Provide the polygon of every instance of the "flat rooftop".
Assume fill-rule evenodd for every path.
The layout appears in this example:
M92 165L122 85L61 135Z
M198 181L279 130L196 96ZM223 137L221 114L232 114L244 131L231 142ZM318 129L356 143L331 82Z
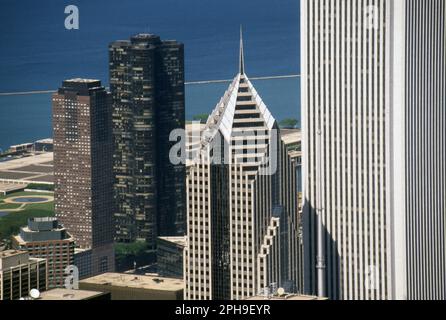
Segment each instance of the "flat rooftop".
M25 187L24 186L23 184L11 183L4 183L0 182L0 194L5 193L9 193L14 191L21 190Z
M46 143L51 144L53 143L53 139L51 138L48 138L44 139L38 140L34 143Z
M95 298L104 295L105 293L97 291L77 290L68 289L62 288L53 289L46 291L42 292L40 298L37 300L87 300Z
M328 300L325 298L320 298L316 296L301 295L293 294L287 294L289 295L279 296L274 296L270 297L262 296L255 296L245 299L246 300L256 301L257 300L271 300L275 301L282 300L298 300L302 301L317 300Z
M301 130L299 129L281 129L281 136L282 140L286 145L295 144L301 141Z
M109 286L120 287L144 289L148 290L165 291L178 291L183 290L184 284L182 280L173 278L169 278L154 276L140 275L136 275L116 273L106 273L97 276L85 279L80 281L80 283L89 284Z
M173 243L184 247L186 244L186 237L184 236L174 236L160 237L162 236L158 237L158 238L165 241L171 242Z
M0 182L3 187L14 183L20 183L24 184L35 183L51 184L54 183L53 166L53 153L44 153L42 154L38 154L8 161L0 162Z
M0 259L5 258L13 257L13 256L25 254L27 253L26 251L12 250L6 250L4 251L0 251Z
M74 79L68 79L63 81L67 82L82 83L87 83L87 84L91 83L95 83L101 81L97 79L75 78L72 78Z
M31 146L34 144L30 142L26 142L28 143L17 144L19 145L13 145L9 147L11 148L15 148L27 146Z

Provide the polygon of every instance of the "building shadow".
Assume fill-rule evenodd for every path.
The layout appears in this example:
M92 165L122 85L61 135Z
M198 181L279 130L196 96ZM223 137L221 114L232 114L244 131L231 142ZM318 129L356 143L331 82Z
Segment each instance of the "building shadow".
M318 281L316 263L317 265L317 221L318 223L316 209L310 205L309 201L306 200L303 207L302 218L302 229L303 239L302 248L303 254L304 284L304 293L310 295L317 295ZM330 299L335 300L340 300L342 296L340 291L341 275L341 262L338 245L338 241L335 240L327 229L324 222L323 229L323 237L325 253L325 270L324 275L326 296ZM327 221L325 216L324 221Z

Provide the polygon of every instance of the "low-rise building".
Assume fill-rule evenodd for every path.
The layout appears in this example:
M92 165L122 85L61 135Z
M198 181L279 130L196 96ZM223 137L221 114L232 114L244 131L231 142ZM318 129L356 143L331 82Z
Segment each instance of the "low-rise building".
M0 182L0 195L5 196L11 193L22 191L27 187L27 184L15 182L8 182L10 183L4 182Z
M174 278L183 279L183 270L184 250L186 242L186 237L182 236L177 237L158 237L157 244L157 271L160 276L165 277L170 277Z
M10 146L10 148L9 150L14 153L23 152L28 152L32 151L33 147L33 143L22 143L24 144L14 145Z
M92 270L92 249L87 249L75 248L74 257L74 265L78 268L79 274L79 279L83 279L91 277L93 275Z
M302 191L303 189L302 184L302 146L301 142L302 138L302 134L300 129L282 129L281 131L282 135L282 139L288 151L288 153L293 162L297 163L295 167L296 168L298 199L298 207L299 213L302 209L303 204Z
M52 217L47 217L43 218L32 218L28 220L28 225L21 228L19 235L13 236L12 241L13 248L19 250L27 251L31 257L38 258L47 259L48 265L48 287L53 288L63 286L65 277L65 268L74 263L74 252L75 244L74 240L64 227L59 224L57 219Z
M85 279L80 281L79 286L80 290L87 290L111 293L111 300L183 300L184 282L180 279L141 275L137 275L114 273L106 273L91 278Z
M34 142L34 151L37 152L53 152L53 139L49 138L48 139L44 139L40 140Z
M35 258L31 258L28 252L24 251L10 250L0 251L0 300L17 300L28 295L31 289L36 289L42 292L43 291L47 290L47 262L45 259Z

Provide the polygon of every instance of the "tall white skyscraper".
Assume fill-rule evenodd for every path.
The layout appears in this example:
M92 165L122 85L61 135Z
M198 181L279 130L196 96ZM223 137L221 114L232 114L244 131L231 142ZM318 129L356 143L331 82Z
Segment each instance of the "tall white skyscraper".
M442 0L301 0L302 97L303 136L304 212L305 287L307 292L315 293L320 283L330 298L339 299L446 299L446 178L445 161L446 155L445 56L445 36L446 1ZM324 277L317 277L317 208L321 210L323 231L321 269ZM320 203L316 199L320 189Z
M185 299L191 300L220 299L241 299L254 296L266 288L284 287L289 291L298 291L301 283L298 234L300 223L297 207L296 176L296 163L292 161L281 138L277 123L244 72L243 44L241 40L240 55L240 70L209 118L203 132L196 158L187 168L187 192L188 232L185 253Z

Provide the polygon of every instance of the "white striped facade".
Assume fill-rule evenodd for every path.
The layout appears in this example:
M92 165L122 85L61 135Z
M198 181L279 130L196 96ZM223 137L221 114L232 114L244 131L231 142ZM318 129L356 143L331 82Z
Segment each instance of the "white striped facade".
M314 293L317 287L316 270L316 159L320 156L322 169L321 176L325 255L325 280L328 297L335 299L394 299L417 298L408 294L409 286L415 292L426 291L444 294L445 197L444 154L444 17L444 0L301 0L303 156L304 193L304 212L305 282L307 292ZM322 147L318 156L316 133L320 128ZM436 57L435 65L428 62L427 52ZM427 230L435 231L434 241L428 239ZM434 280L434 269L444 276L442 285L440 275ZM423 250L417 245L421 240L424 244ZM412 64L425 61L417 68ZM422 225L416 219L425 221Z
M292 161L284 144L280 139L277 124L246 75L241 72L236 77L208 120L204 131L198 158L188 165L187 182L188 232L185 253L185 300L228 299L238 300L257 295L260 291L274 283L278 286L287 286L297 292L302 280L302 273L298 271L299 261L299 242L298 238L299 224L297 205L296 178L296 163ZM261 174L260 170L265 170L267 158L271 161L272 152L277 160L277 170L271 174ZM216 159L221 154L222 159Z
M442 0L406 0L406 48L407 52L405 64L406 73L405 139L406 156L405 177L406 226L407 282L407 299L446 299L446 94L446 52L446 2Z

